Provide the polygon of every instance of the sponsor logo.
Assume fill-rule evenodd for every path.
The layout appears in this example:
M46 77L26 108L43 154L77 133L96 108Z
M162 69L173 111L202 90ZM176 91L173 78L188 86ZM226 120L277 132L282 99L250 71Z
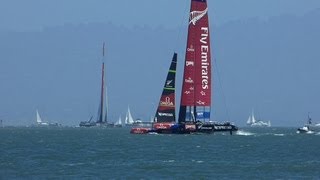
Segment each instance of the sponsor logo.
M194 89L193 85L192 87L189 88L190 91L193 91Z
M188 83L193 83L194 82L192 78L190 77L187 79L185 79L185 82Z
M159 117L160 116L173 117L173 113L162 113L158 112Z
M204 9L206 10L200 11L194 11L190 12L190 16L189 21L190 19L189 24L193 23L191 24L196 25L197 21L198 21L207 14L208 10L208 8Z
M187 67L190 66L194 66L194 61L186 61L186 65Z
M199 93L203 96L205 96L207 94L203 91L202 91Z
M169 80L166 82L166 86L169 86L172 82L174 80Z
M189 91L185 91L184 93L188 95L188 94L192 93Z
M190 52L194 52L195 50L191 44L190 48L187 48L187 51Z
M166 101L160 101L160 105L163 106L174 106L173 102L171 101L170 97L166 97L165 100Z
M185 129L190 130L195 130L196 128L196 126L194 125L185 125Z
M203 116L204 113L202 112L197 112L197 117L202 116Z
M218 130L225 129L231 130L233 128L230 126L214 126L214 129Z
M206 104L204 103L206 102L203 102L199 100L198 102L197 100L197 104L202 105Z
M206 130L212 130L214 128L210 127L206 127L202 126L201 129Z
M169 123L158 123L154 125L154 128L159 129L170 129L173 124Z
M207 27L202 27L201 30L202 32L200 41L201 43L201 66L202 84L202 89L209 89L209 81L210 83L209 77L210 73L209 71L210 65L208 61L209 46L208 44L209 38L208 40L209 34L209 28Z

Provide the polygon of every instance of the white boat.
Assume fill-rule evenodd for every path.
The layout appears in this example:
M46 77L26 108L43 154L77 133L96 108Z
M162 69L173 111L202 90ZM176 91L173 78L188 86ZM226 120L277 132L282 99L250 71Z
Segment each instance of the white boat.
M125 124L131 126L129 125L133 125L134 121L134 120L131 114L129 106L128 107L128 111L127 111L125 120Z
M312 131L310 127L312 126L312 120L309 114L308 115L307 125L306 123L302 128L298 128L297 131L297 133L305 133L310 134L314 133L313 129Z
M61 124L55 123L53 123L43 122L37 109L36 112L36 122L37 122L36 126L40 127L53 126L53 127L56 126L61 126Z
M247 125L251 126L252 127L271 127L271 123L270 121L266 122L265 122L261 120L257 120L254 115L254 111L252 111L252 113L249 117L247 121Z
M47 126L50 125L46 122L43 122L37 109L36 112L36 121L38 126Z
M115 127L122 127L122 122L121 115L120 115L118 120L115 124Z

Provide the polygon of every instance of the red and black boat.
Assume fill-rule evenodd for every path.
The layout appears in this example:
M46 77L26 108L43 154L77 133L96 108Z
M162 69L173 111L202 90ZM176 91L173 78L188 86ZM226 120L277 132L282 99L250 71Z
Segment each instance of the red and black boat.
M236 126L228 122L222 123L212 122L210 118L212 109L211 105L212 93L212 71L210 35L207 0L191 0L191 4L187 39L187 43L185 55L184 70L178 120L176 124L175 113L175 80L177 56L175 53L172 61L166 81L155 117L152 131L159 133L211 133L225 131L231 133L238 130Z

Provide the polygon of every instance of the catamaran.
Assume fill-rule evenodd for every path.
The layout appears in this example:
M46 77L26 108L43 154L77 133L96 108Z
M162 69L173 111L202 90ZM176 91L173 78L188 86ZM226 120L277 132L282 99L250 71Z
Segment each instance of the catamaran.
M106 91L107 91L106 87L105 78L105 65L104 61L105 53L105 43L103 43L103 50L102 48L103 54L102 71L101 86L101 90L99 107L98 112L97 120L95 121L92 120L93 117L92 117L87 121L80 122L79 126L82 127L87 127L98 126L107 127L114 126L114 124L113 123L109 123L107 118L108 112L107 113L108 108L107 103L107 95Z
M229 122L221 123L215 122L210 120L211 108L211 84L212 80L211 73L211 51L207 0L191 0L191 4L188 31L187 44L184 67L184 72L182 86L178 123L176 123L175 114L175 80L177 56L175 53L173 58L162 94L154 120L154 124L151 130L160 133L213 133L219 131L233 132L239 130L236 126ZM136 131L140 133L149 132L147 128L142 131ZM131 133L134 133L133 128Z
M208 11L207 0L191 0L191 6L190 11L187 44L185 58L184 71L181 95L178 123L185 132L194 132L213 133L217 131L227 131L231 134L239 128L229 122L221 123L210 120L211 110L211 92L212 88L211 61L211 56L210 33ZM181 127L177 126L180 130Z

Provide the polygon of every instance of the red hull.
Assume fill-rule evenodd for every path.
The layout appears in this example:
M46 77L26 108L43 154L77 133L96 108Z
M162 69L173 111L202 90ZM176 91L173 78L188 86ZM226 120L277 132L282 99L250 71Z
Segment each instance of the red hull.
M155 123L153 126L154 129L157 130L167 130L171 129L171 127L175 124L173 123L169 122L171 123L167 123L163 122L165 123Z
M148 128L143 128L139 127L141 128L132 128L130 132L132 134L146 134L152 129Z

